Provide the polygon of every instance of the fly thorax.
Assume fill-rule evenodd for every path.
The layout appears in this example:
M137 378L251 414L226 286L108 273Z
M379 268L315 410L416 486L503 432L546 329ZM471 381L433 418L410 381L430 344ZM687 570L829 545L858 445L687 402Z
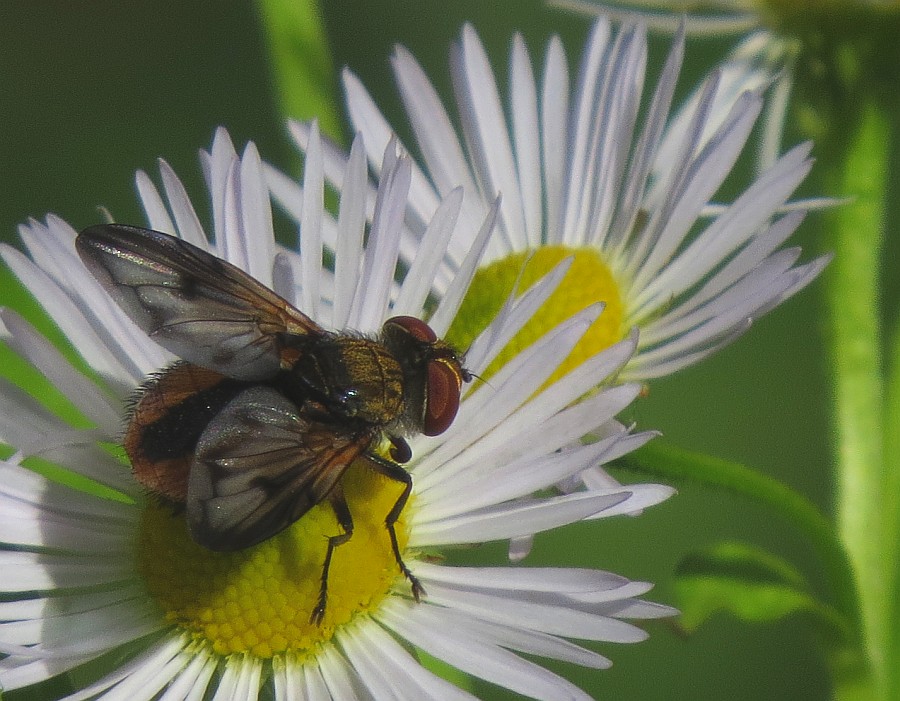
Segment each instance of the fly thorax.
M371 425L384 426L393 422L400 416L403 406L403 377L401 367L383 345L369 339L346 336L335 336L321 341L301 355L293 369L294 376L300 378L313 396L335 414L345 418L358 420Z

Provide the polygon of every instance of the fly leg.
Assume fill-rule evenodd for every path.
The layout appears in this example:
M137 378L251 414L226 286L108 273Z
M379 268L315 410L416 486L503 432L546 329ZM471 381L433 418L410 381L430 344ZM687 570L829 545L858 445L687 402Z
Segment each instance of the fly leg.
M322 571L319 596L317 603L310 617L310 622L315 625L320 625L324 617L327 601L327 589L329 570L333 554L335 549L349 540L352 536L354 527L352 517L340 484L336 484L329 494L328 499L333 509L338 523L345 532L329 537Z
M372 468L386 477L404 484L404 489L385 519L385 526L389 534L392 550L396 561L401 571L410 583L414 599L418 602L425 591L418 579L410 570L402 559L395 530L395 525L401 514L409 498L412 487L412 476L398 464L373 453L366 455L370 460Z

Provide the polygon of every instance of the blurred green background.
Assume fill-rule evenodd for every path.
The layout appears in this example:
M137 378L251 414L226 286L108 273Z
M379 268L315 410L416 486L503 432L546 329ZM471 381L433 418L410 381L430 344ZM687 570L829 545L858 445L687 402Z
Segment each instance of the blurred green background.
M297 165L278 112L257 6L248 1L126 3L97 0L88 4L53 1L0 3L0 237L15 242L18 222L54 211L79 229L100 219L96 206L108 207L119 221L144 221L134 193L133 172L140 168L155 174L157 157L165 157L185 181L202 214L206 214L197 150L209 145L215 126L226 125L238 145L252 138L267 159L287 169ZM738 343L698 367L652 384L650 394L632 407L622 419L665 432L665 439L687 448L746 463L789 484L829 512L832 481L827 404L829 389L824 371L819 282L759 323ZM597 672L562 666L558 670L600 699L823 699L829 696L828 680L808 621L798 617L773 625L752 627L722 614L687 638L666 622L649 623L650 640L635 646L598 646L615 664L609 671ZM349 65L364 81L409 145L387 60L396 41L410 47L449 102L447 51L465 21L471 21L485 41L498 74L505 77L511 32L521 29L539 67L548 35L562 34L572 63L580 52L589 22L530 2L399 2L346 0L322 8L337 67ZM602 521L539 537L529 564L591 565L657 584L650 599L673 604L671 572L690 550L725 539L748 540L797 564L814 583L821 583L820 568L805 542L776 518L749 503L683 483L678 496L636 518ZM690 42L681 95L729 48L729 41ZM793 240L812 255L818 245L815 214ZM492 546L470 557L483 561L500 557L504 549ZM654 41L651 72L665 54L666 41ZM1 304L19 304L6 282L0 290ZM485 698L513 698L491 688L477 688Z

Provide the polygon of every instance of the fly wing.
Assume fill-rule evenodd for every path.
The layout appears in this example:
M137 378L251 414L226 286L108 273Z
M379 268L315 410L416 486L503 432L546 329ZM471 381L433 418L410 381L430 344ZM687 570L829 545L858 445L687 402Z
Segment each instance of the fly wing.
M186 512L189 529L195 541L211 550L222 551L242 549L266 540L290 525L327 496L351 463L367 449L372 439L371 434L353 435L335 432L333 426L312 420L307 413L272 388L257 385L243 391L212 420L200 438L188 481Z
M324 330L285 300L238 268L178 238L147 229L115 224L91 226L76 238L76 248L84 263L119 306L155 341L184 360L240 380L257 380L269 378L291 362L285 355L285 340L290 336L322 336Z

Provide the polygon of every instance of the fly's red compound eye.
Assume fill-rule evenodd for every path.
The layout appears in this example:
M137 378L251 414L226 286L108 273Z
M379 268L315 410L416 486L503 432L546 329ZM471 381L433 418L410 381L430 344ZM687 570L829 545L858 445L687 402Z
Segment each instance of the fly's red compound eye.
M394 324L399 326L405 330L416 339L424 343L434 343L437 339L435 332L423 321L414 317L408 316L396 316L387 320L386 324Z
M454 419L459 409L462 377L459 367L445 359L435 359L428 362L427 375L427 395L423 425L423 434L430 436L435 436L445 432Z

